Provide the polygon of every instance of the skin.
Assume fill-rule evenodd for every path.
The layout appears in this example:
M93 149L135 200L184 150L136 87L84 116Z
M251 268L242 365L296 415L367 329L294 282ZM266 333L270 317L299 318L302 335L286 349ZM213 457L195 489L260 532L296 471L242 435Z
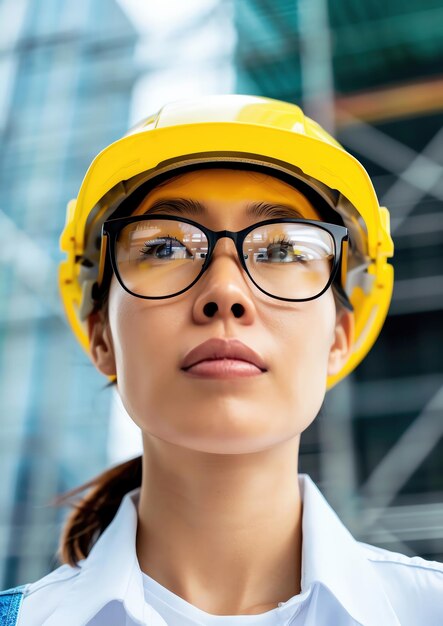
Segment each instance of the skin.
M92 361L102 374L117 376L118 389L127 412L142 431L144 453L136 547L140 568L165 587L206 612L218 615L260 614L273 608L300 592L302 533L302 505L297 477L300 435L317 416L325 395L327 375L337 374L347 358L353 341L353 314L342 309L337 313L331 288L318 298L307 302L283 302L265 295L256 288L241 268L233 242L225 238L218 242L210 268L192 288L179 296L159 301L136 298L124 291L113 276L110 289L108 317L99 312L88 318ZM181 175L150 192L139 211L147 211L158 199L176 197L197 200L205 205L207 213L195 220L215 230L239 230L264 218L248 218L243 214L250 201L262 201L288 204L308 219L320 219L315 210L296 190L269 175L231 170L207 170ZM193 378L179 369L186 352L212 337L238 338L261 355L269 370L261 376L240 379L218 380ZM211 318L204 313L205 303L217 304L217 311ZM231 306L242 305L242 315L235 317Z

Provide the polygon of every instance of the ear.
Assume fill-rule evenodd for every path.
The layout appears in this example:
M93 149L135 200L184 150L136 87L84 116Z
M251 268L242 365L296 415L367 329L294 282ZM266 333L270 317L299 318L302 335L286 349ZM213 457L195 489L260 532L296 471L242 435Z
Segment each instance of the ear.
M107 321L101 311L91 313L88 317L88 331L90 346L90 353L91 359L96 368L103 374L109 376L116 375L116 368L114 350L111 332Z
M330 349L328 361L328 376L337 374L343 366L350 354L352 348L354 337L354 313L346 309L340 309L337 314L336 322L333 340Z

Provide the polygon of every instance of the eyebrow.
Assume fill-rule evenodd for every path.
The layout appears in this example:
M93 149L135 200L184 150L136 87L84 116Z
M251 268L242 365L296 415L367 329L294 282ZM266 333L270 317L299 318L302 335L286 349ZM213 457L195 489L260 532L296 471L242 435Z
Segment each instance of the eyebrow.
M199 216L206 215L208 211L204 204L196 200L184 198L167 198L158 200L150 207L146 209L145 214L166 213L164 212L171 211L180 215L186 215L194 217ZM279 203L257 202L252 202L247 205L244 215L247 217L266 218L304 218L300 211L290 205Z

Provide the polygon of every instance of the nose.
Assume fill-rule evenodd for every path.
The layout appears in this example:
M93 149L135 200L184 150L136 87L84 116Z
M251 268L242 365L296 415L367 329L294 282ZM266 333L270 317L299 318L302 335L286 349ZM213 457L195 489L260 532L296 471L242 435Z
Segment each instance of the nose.
M237 251L234 239L232 237L236 235L228 230L228 234L221 236L218 240L214 248L211 261L212 266L216 260L221 257L230 258L237 266L243 273L243 269L240 262Z
M193 315L196 323L205 323L215 317L225 321L240 319L243 324L251 324L255 316L255 307L248 278L240 263L234 241L227 237L222 237L216 244L209 267L196 285L198 291L193 306Z

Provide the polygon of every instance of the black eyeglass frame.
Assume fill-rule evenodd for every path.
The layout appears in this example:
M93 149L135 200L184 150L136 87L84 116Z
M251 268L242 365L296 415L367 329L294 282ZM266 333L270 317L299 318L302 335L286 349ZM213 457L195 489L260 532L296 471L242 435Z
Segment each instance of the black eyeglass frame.
M352 312L353 308L340 282L335 278L340 277L339 268L341 270L343 243L349 241L348 229L343 226L315 220L309 220L297 218L275 218L255 223L239 231L214 231L188 218L156 213L152 218L147 214L110 219L105 221L102 226L102 242L106 239L106 250L102 250L102 254L109 254L111 266L120 284L124 290L135 297L157 300L171 298L186 292L197 282L209 267L215 246L219 239L226 237L230 238L234 242L241 265L254 285L263 293L273 298L284 301L299 302L312 300L319 297L334 283L337 294L342 304ZM144 296L136 293L127 288L119 273L115 255L115 246L118 235L123 228L129 224L148 220L152 221L157 220L179 221L194 226L204 233L208 241L208 251L200 272L194 280L185 288L175 293L164 296ZM287 298L276 296L266 291L257 284L248 271L243 254L243 244L246 237L250 232L259 227L277 223L290 223L311 224L327 232L332 236L334 243L334 260L329 279L325 287L317 295L307 298ZM104 264L101 279L93 296L97 301L104 286L107 282L106 259L101 259Z

